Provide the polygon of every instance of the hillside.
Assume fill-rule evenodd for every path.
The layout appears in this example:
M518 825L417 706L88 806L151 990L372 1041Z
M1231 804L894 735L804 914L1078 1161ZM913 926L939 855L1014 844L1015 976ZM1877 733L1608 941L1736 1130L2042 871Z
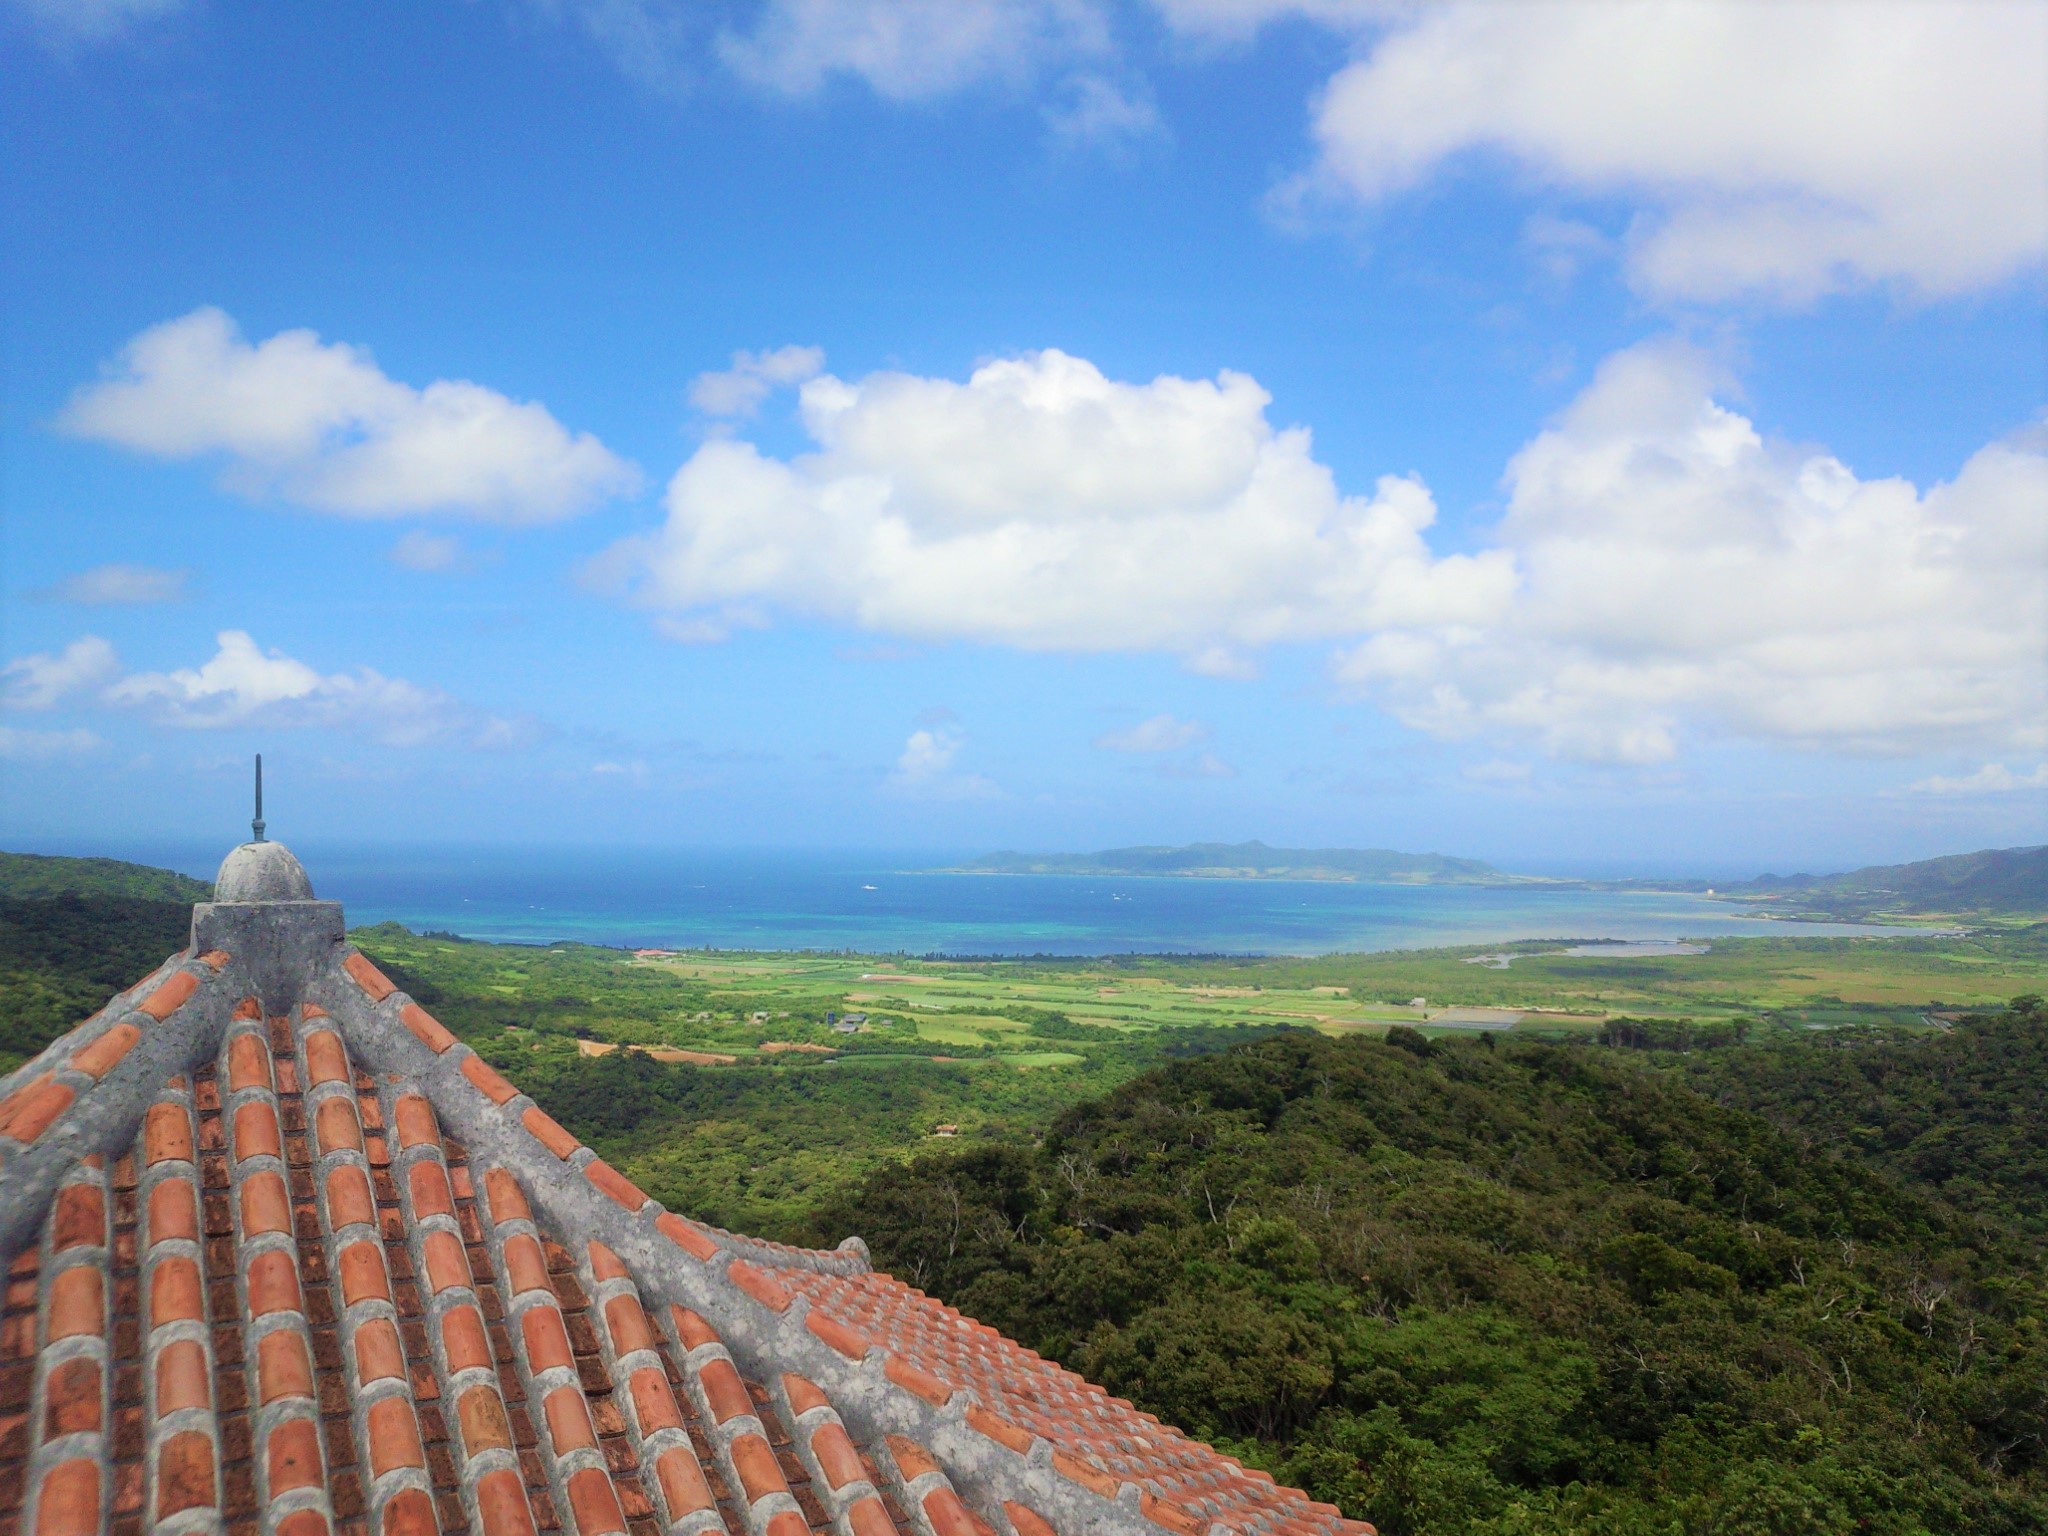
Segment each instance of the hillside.
M2048 1243L2048 1041L2048 1019L2039 997L2016 998L2010 1011L1943 1034L1897 1035L1889 1032L1833 1031L1805 1039L1778 1037L1750 1050L1700 1052L1666 1059L1667 1067L1719 1101L1756 1112L1816 1147L1844 1153L1939 1195L1950 1205L1982 1222L2015 1223L2037 1242Z
M211 899L211 885L171 870L99 857L86 858L0 852L0 898L43 898L62 895L109 896L188 904Z
M1433 854L1413 854L1381 849L1276 849L1256 840L1240 844L1198 843L1179 847L1135 846L1084 854L1029 854L1007 851L988 855L961 866L964 870L987 873L1307 879L1407 883L1494 884L1515 879L1482 862Z
M813 1238L862 1232L880 1264L1137 1402L1398 1536L1773 1536L1812 1532L2036 1532L2048 1527L2048 1333L2040 1322L2048 1291L2023 1247L1851 1157L1838 1158L1615 1051L1479 1039L1432 1043L1399 1029L1385 1042L1292 1035L1152 1072L1063 1118L1042 1144L920 1159L819 1212ZM1942 1112L1964 1122L2005 1112L1962 1093ZM2039 1054L2012 1053L2006 1069L2040 1073ZM2039 1105L2046 1082L2016 1086L2016 1102Z
M191 909L189 903L145 900L127 896L67 894L26 899L0 896L0 1072L9 1071L102 1007L110 996L140 979L190 940Z
M1842 916L1861 916L1885 911L1952 914L2048 914L2048 845L1966 853L1893 866L1875 866L1830 876L1768 874L1724 892L1734 896L1772 898L1773 905Z
M104 858L79 858L0 852L0 1072L9 1071L100 1008L110 995L132 984L189 941L192 903L211 898L211 886L170 870Z

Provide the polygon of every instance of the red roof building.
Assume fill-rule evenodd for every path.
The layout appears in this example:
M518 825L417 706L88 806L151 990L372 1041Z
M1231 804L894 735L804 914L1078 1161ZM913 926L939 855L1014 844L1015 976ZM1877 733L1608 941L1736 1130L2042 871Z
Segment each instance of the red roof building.
M0 1084L0 1259L8 1270L0 1339L0 1536L228 1532L241 1536L423 1536L434 1532L774 1536L1369 1536L1372 1528L1282 1487L871 1266L857 1238L824 1252L754 1242L662 1209L473 1053L346 942L339 904L315 900L304 871L281 845L256 842L229 855L211 902L194 908L193 944Z

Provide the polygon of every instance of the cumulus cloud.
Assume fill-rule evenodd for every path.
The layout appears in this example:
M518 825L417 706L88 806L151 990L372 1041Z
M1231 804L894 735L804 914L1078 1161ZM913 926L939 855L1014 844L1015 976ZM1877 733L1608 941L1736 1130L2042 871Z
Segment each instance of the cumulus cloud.
M1512 460L1506 478L1508 509L1494 540L1521 576L1514 602L1487 624L1390 624L1336 658L1341 684L1384 703L1406 722L1439 735L1530 734L1557 755L1642 764L1674 757L1688 727L1808 747L1877 752L1934 750L1967 741L2010 748L2041 744L2048 705L2048 432L2040 425L1976 452L1952 480L1923 491L1902 479L1863 479L1827 452L1766 440L1748 419L1716 401L1717 371L1701 353L1667 340L1611 357L1581 397Z
M127 675L104 690L105 703L141 709L160 723L181 728L212 729L263 723L284 726L315 726L364 731L382 744L407 747L447 743L502 749L528 743L538 731L534 722L479 713L440 690L363 668L351 673L325 674L279 651L262 649L246 631L228 630L216 635L216 654L198 667Z
M93 606L148 605L177 601L184 597L189 574L185 569L167 569L127 563L108 563L69 576L35 595L50 600Z
M994 782L983 775L957 770L954 765L965 739L955 726L941 723L912 731L884 787L904 798L939 800L975 800L997 798L1001 792Z
M47 710L74 696L87 693L105 684L119 673L118 655L111 644L98 636L83 636L56 653L36 653L14 659L0 668L0 703L16 709Z
M803 385L799 411L815 451L780 459L740 440L705 443L671 481L664 526L616 545L590 569L682 639L714 640L781 612L918 640L961 639L1034 650L1167 652L1206 674L1244 675L1273 642L1332 640L1338 686L1437 736L1529 741L1556 756L1648 766L1674 758L1688 736L1735 737L1839 751L2032 750L2048 743L2048 582L2048 426L1984 447L1942 485L1863 477L1823 449L1771 440L1722 400L1730 386L1708 354L1664 339L1610 357L1581 396L1508 464L1505 517L1474 553L1438 557L1426 541L1435 503L1415 478L1383 476L1370 497L1342 495L1304 430L1269 424L1266 394L1245 375L1121 383L1056 350L988 363L964 382L887 373L849 382L825 374Z
M1303 428L1276 429L1265 417L1269 396L1247 375L1225 372L1213 381L1163 377L1141 385L1110 380L1087 361L1053 350L987 363L964 382L887 372L850 383L825 374L802 386L799 413L817 451L784 460L730 439L705 443L672 479L662 528L616 545L590 569L593 579L685 623L752 603L910 638L983 640L1037 650L1176 652L1206 670L1227 671L1241 650L1281 640L1333 637L1388 623L1482 623L1508 601L1514 576L1505 555L1433 557L1422 536L1437 514L1427 490L1412 478L1383 477L1370 497L1341 495Z
M859 79L880 96L901 102L927 99L988 80L1019 81L1049 60L1101 54L1110 48L1107 15L1098 0L768 0L751 32L723 31L715 45L724 65L748 82L791 96L813 95L835 76Z
M0 698L13 708L44 710L60 705L135 710L161 725L195 730L260 725L285 728L315 726L363 733L386 745L411 746L446 743L488 750L526 746L543 734L539 722L528 716L500 716L474 709L442 691L361 667L352 673L326 674L275 649L265 651L246 631L228 630L216 635L216 653L199 666L156 672L123 672L113 647L100 637L85 636L58 653L38 653L13 660L0 669ZM64 737L68 733L29 733Z
M1096 748L1123 753L1160 753L1176 751L1206 739L1209 729L1199 721L1178 719L1170 713L1162 713L1130 727L1106 733L1095 740Z
M0 759L20 763L45 763L87 756L101 750L107 743L92 731L81 728L65 730L39 730L0 726Z
M1950 1L1874 6L1810 0L1744 4L1651 0L1625 5L1461 2L1408 8L1320 96L1313 126L1322 156L1315 182L1375 203L1421 185L1458 157L1498 156L1526 179L1570 196L1633 198L1645 211L1628 230L1626 262L1633 283L1658 299L1713 300L1758 293L1796 302L1849 284L1896 282L1936 296L1992 284L2040 261L2048 246L2048 124L2040 62L2048 53L2048 6ZM1340 12L1348 7L1270 6L1254 0L1160 0L1170 11L1251 25L1277 10Z
M750 417L773 389L799 384L821 373L825 361L822 348L790 345L758 353L742 350L734 353L730 370L700 373L690 389L690 402L704 414L721 417Z
M1909 793L1939 796L1964 796L2009 793L2018 791L2048 789L2048 763L2040 764L2030 771L2023 769L2016 772L2003 763L1988 763L1969 774L1955 777L1936 775L1917 781L1909 786Z
M514 524L542 523L569 516L638 486L638 472L588 433L573 435L538 403L520 402L467 380L437 380L421 390L386 377L365 350L345 343L324 344L309 330L286 331L252 346L223 311L204 308L145 330L130 342L102 380L78 390L58 419L65 432L162 458L227 457L226 485L247 495L277 494L308 507L350 516L379 517L436 511Z

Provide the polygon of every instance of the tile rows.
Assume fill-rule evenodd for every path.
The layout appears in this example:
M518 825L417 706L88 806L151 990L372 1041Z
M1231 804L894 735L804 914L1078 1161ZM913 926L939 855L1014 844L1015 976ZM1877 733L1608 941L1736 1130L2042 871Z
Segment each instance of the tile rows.
M781 1270L777 1280L815 1305L808 1319L814 1331L844 1328L842 1351L851 1354L870 1342L880 1344L908 1369L941 1384L967 1388L986 1407L969 1413L970 1425L1020 1451L1040 1437L1055 1446L1054 1465L1069 1478L1113 1498L1119 1481L1142 1488L1144 1513L1160 1525L1193 1536L1212 1520L1270 1536L1325 1536L1351 1525L1337 1509L1276 1485L1270 1477L1187 1437L1098 1386L883 1273L840 1275L808 1270Z
M216 950L197 958L205 973L182 967L178 956L123 995L133 1005L124 1007L120 998L25 1069L17 1085L0 1098L0 1151L33 1145L140 1042L144 1028L167 1019L199 990L202 974L218 973L230 957Z
M1075 1486L1062 1493L1025 1478L1067 1510L1080 1490L1129 1506L1175 1536L1204 1536L1212 1521L1252 1536L1368 1536L1371 1529L1239 1465L912 1288L867 1269L859 1246L824 1254L736 1238L662 1210L350 950L341 967L376 1012L366 1019L346 986L317 994L353 1020L348 1026L312 1004L269 1018L251 998L228 1013L227 955L177 956L14 1077L0 1105L0 1178L18 1156L50 1192L37 1239L10 1262L0 1323L0 1536L222 1532L224 1536L570 1536L1061 1536L1035 1509L984 1483L972 1508L926 1443L896 1434L862 1444L819 1381L894 1399L881 1422L972 1431ZM140 1043L183 1009L179 1053L191 1067L155 1088L126 1152L64 1166L47 1135ZM657 1264L662 1297L699 1297L759 1350L762 1327L794 1355L749 1380L707 1317L680 1305L650 1306L637 1276L593 1233L544 1231L522 1177L538 1180L552 1212L580 1180L569 1209L624 1211L589 1225L673 1245ZM386 1029L390 1020L455 1070L422 1078L372 1077L351 1055L345 1028ZM434 1103L512 1158L512 1167L482 1164L445 1132ZM103 1111L72 1134L104 1139Z
M252 1000L235 1010L213 1062L162 1085L125 1157L77 1164L50 1205L42 1241L13 1264L0 1331L0 1404L26 1398L29 1412L0 1415L0 1536L223 1531L239 1536L408 1536L437 1531L713 1536L994 1536L913 1447L857 1447L824 1393L795 1375L767 1387L746 1380L706 1319L675 1307L652 1319L626 1266L600 1242L569 1250L540 1229L520 1184L503 1168L473 1169L466 1150L442 1134L429 1101L405 1082L375 1082L355 1067L334 1022L310 1006L294 1020L263 1018Z
M889 1380L933 1406L946 1406L963 1387L974 1401L967 1414L970 1426L1023 1455L1040 1438L1048 1443L1055 1472L1107 1499L1116 1499L1125 1483L1136 1486L1144 1515L1179 1536L1196 1536L1216 1520L1258 1536L1330 1536L1359 1528L1337 1509L1275 1484L1272 1478L1181 1434L1095 1385L886 1275L850 1271L843 1255L786 1249L791 1263L777 1262L784 1249L750 1242L743 1245L752 1258L730 1258L724 1273L738 1288L771 1311L785 1312L798 1295L812 1303L804 1319L811 1332L854 1361L879 1346ZM399 1021L436 1055L458 1050L461 1076L493 1104L512 1112L537 1143L629 1213L653 1211L655 1227L689 1257L708 1264L724 1252L712 1231L667 1212L522 1095L414 1002L400 1000ZM352 953L344 967L373 1004L391 997L395 988L365 957Z

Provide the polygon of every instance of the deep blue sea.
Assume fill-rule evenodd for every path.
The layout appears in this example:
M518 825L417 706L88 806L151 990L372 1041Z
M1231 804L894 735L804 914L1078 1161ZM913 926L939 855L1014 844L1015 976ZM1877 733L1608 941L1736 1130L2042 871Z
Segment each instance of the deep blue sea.
M1705 898L1682 895L1250 880L967 875L922 872L947 860L932 854L515 849L369 849L298 846L320 896L343 901L351 925L388 920L484 940L534 943L567 940L634 947L845 950L966 955L1165 953L1315 954L1532 939L1666 940L1741 935L1894 933L1854 925L1773 923ZM210 877L212 859L187 851L152 859Z

